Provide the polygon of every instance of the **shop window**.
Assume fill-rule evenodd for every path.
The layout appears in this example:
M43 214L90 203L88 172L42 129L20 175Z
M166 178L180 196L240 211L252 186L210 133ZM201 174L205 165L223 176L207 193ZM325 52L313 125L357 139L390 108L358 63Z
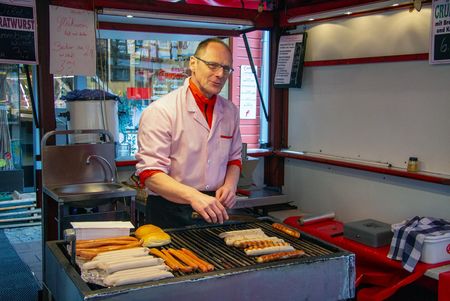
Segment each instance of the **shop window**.
M61 97L69 89L100 89L110 92L119 96L120 100L117 107L118 121L118 134L116 138L118 145L118 156L134 156L137 150L137 134L139 120L142 112L151 102L156 101L162 96L181 86L190 74L189 60L200 42L205 36L161 35L156 39L130 39L124 32L121 38L97 38L97 73L95 77L88 77L83 82L80 76L55 78L55 93L57 108L63 109L65 105L61 103ZM237 54L233 54L234 66L237 73L233 75L222 90L221 95L227 99L236 98L231 100L239 107L239 97L235 95L235 87L239 87L240 64L249 64L241 59L246 57L245 48L232 46L236 38L230 38L225 40ZM255 123L243 122L245 134L251 132L252 138L248 134L243 135L244 143L246 138L252 141L254 147L258 147L259 131L259 105ZM249 125L255 129L249 131ZM164 36L171 38L165 41ZM116 129L109 129L112 133ZM260 58L258 64L262 62Z
M0 64L0 179L0 192L11 192L15 190L22 192L25 190L34 190L34 133L32 109L32 100L29 94L28 86L25 75L22 71L21 65L15 64Z

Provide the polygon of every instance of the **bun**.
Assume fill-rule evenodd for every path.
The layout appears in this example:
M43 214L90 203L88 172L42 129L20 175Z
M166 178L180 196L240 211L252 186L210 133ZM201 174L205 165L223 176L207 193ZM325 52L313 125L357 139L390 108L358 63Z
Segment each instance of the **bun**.
M170 236L166 233L162 231L160 232L155 232L145 235L141 238L142 242L142 246L147 247L156 247L165 245L170 243L172 241L171 240Z
M136 229L135 233L134 233L137 238L140 239L144 236L148 234L159 232L165 233L162 229L154 225L150 224L146 224L146 225L141 226L137 229Z

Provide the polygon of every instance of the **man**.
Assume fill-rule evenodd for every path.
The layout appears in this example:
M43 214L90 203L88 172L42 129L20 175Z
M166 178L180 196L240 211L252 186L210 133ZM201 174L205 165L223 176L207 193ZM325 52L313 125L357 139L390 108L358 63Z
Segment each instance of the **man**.
M137 171L141 181L154 195L149 196L148 203L150 213L149 222L165 228L186 226L199 223L192 217L195 210L207 223L222 223L228 219L226 208L232 208L235 203L235 194L241 167L241 149L242 145L239 127L239 112L232 102L218 95L232 71L232 55L228 46L221 39L211 38L201 42L189 63L192 76L187 78L183 86L159 99L144 110L140 121L138 134Z

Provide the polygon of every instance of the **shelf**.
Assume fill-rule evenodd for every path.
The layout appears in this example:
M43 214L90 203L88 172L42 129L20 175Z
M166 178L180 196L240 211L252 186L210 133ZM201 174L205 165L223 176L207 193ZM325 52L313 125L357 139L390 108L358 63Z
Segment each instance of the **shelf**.
M263 157L273 155L273 151L269 149L249 149L247 153L248 156L251 157L257 158L258 157ZM116 158L116 166L119 167L136 165L138 161L134 159L134 156L128 156L126 157L122 157Z
M375 164L365 163L356 163L349 160L339 159L332 159L299 152L284 150L272 152L277 156L293 159L308 161L324 164L326 164L343 167L366 171L395 176L417 180L445 185L450 185L450 175L439 174L427 172L409 172L404 169L393 167L383 167Z

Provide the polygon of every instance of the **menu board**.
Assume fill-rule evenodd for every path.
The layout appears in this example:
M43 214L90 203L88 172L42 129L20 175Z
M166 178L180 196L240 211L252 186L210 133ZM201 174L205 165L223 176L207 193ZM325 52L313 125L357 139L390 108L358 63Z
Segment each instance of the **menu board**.
M286 88L295 87L300 88L302 83L303 68L306 42L306 33L299 33L301 34L284 35L280 37L278 49L276 73L275 74L274 84L276 88Z
M37 38L36 15L35 3L34 0L0 0L0 63L10 63L15 64L19 63L28 64L37 64Z
M450 13L449 15L450 8L450 4L449 0L433 0L432 5L432 10L431 43L431 47L430 51L429 60L430 64L437 64L450 63Z
M79 75L94 76L96 71L96 54L95 25L94 12L90 11L63 7L55 6L49 6L50 27L50 73L61 75Z

